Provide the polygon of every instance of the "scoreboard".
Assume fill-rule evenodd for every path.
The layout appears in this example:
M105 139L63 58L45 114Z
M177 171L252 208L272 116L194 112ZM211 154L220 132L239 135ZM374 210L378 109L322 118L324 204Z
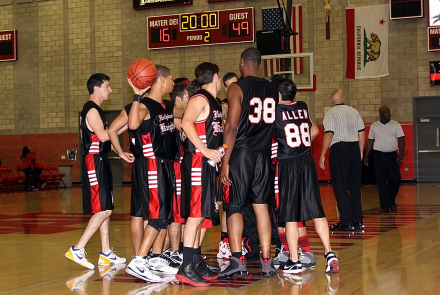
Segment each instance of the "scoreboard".
M255 28L254 12L254 8L243 8L239 9L233 9L181 14L147 17L148 49L155 49L181 47L211 45L220 44L254 42L255 36L254 32Z

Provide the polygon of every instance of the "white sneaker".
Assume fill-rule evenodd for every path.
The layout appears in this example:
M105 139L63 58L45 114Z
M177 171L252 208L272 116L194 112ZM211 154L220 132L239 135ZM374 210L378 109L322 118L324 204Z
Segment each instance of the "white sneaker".
M148 263L152 272L156 274L173 275L177 274L178 270L177 268L174 268L169 265L169 261L166 260L161 257L156 257L148 259Z
M217 258L220 259L229 259L232 254L230 248L228 241L228 240L224 239L227 241L220 241L219 246L219 251L217 254Z
M82 272L80 275L74 278L69 279L66 283L66 285L69 289L69 290L73 292L76 291L84 291L87 285L87 281L90 276L94 274L95 271L93 270L89 270Z
M167 284L161 284L152 284L144 285L130 290L125 294L128 295L149 295L153 293L153 292L156 293L161 292L164 288L162 285L166 285L164 286L166 287Z
M99 256L98 265L107 265L122 264L126 262L126 259L121 257L118 257L113 250L113 248L110 248L110 253L108 254L101 252Z
M149 266L146 261L142 256L135 256L125 269L127 273L135 277L151 282L160 282L160 277L154 274L150 271L148 266Z
M77 263L82 266L90 269L94 269L95 267L94 265L87 260L87 254L84 248L79 249L75 249L73 245L72 247L68 248L70 249L65 253L65 257Z
M180 250L174 251L176 252L171 253L170 259L173 263L175 265L180 267L182 265L183 261L183 254Z
M245 256L248 252L244 245L243 239L242 241L242 255Z
M105 280L112 281L116 275L118 271L126 267L126 265L124 264L117 264L115 265L111 265L101 266L97 267L99 268L100 277Z

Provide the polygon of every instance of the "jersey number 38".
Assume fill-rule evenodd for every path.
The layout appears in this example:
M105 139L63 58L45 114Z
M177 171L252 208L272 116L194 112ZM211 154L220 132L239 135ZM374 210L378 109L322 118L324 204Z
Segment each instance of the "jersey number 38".
M249 114L248 119L249 117L249 121L253 124L259 124L262 118L266 124L272 124L275 120L275 116L276 104L274 99L270 97L266 97L263 102L259 97L254 97L250 100L249 104L254 107L254 113Z

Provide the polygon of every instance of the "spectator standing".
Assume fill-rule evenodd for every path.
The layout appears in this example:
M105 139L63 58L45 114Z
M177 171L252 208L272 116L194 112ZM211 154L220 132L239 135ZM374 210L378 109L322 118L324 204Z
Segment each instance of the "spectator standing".
M363 161L365 166L369 166L369 155L372 149L374 150L373 159L381 209L380 213L388 213L390 208L394 212L396 209L395 198L398 192L401 179L400 169L399 165L403 160L403 155L405 147L405 136L401 126L397 121L391 120L391 113L389 108L382 105L379 109L380 120L373 123L369 132L366 153ZM399 153L395 152L399 147Z
M37 186L37 182L39 182L41 184L40 189L43 189L46 185L46 183L39 177L42 172L44 167L39 161L36 160L32 162L32 164L33 168L36 174L36 177L35 186Z
M23 147L22 154L20 158L22 160L21 169L24 173L26 178L25 181L25 188L26 190L37 189L36 184L37 175L35 171L33 170L31 166L32 162L36 160L36 152L34 151L32 152L28 146L24 146L26 147Z

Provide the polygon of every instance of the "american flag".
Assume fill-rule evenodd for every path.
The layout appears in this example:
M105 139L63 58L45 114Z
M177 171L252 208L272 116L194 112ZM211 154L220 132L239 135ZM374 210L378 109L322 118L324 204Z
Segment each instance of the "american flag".
M283 20L280 11L278 7L263 7L262 9L263 25L263 30L271 30L275 29L284 28L283 24ZM282 9L282 10L284 14L284 9Z
M292 22L291 24L293 32L297 32L299 34L291 36L291 53L303 53L302 34L302 5L293 5L292 8L292 14L290 18ZM282 18L278 7L262 7L263 21L263 30L268 30L280 28L283 28ZM268 60L264 60L264 70L265 76L269 77L280 71L280 65L283 61L279 59L270 59ZM295 74L299 74L303 72L303 58L293 58L292 61L293 70ZM284 14L285 13L283 8L282 10Z

